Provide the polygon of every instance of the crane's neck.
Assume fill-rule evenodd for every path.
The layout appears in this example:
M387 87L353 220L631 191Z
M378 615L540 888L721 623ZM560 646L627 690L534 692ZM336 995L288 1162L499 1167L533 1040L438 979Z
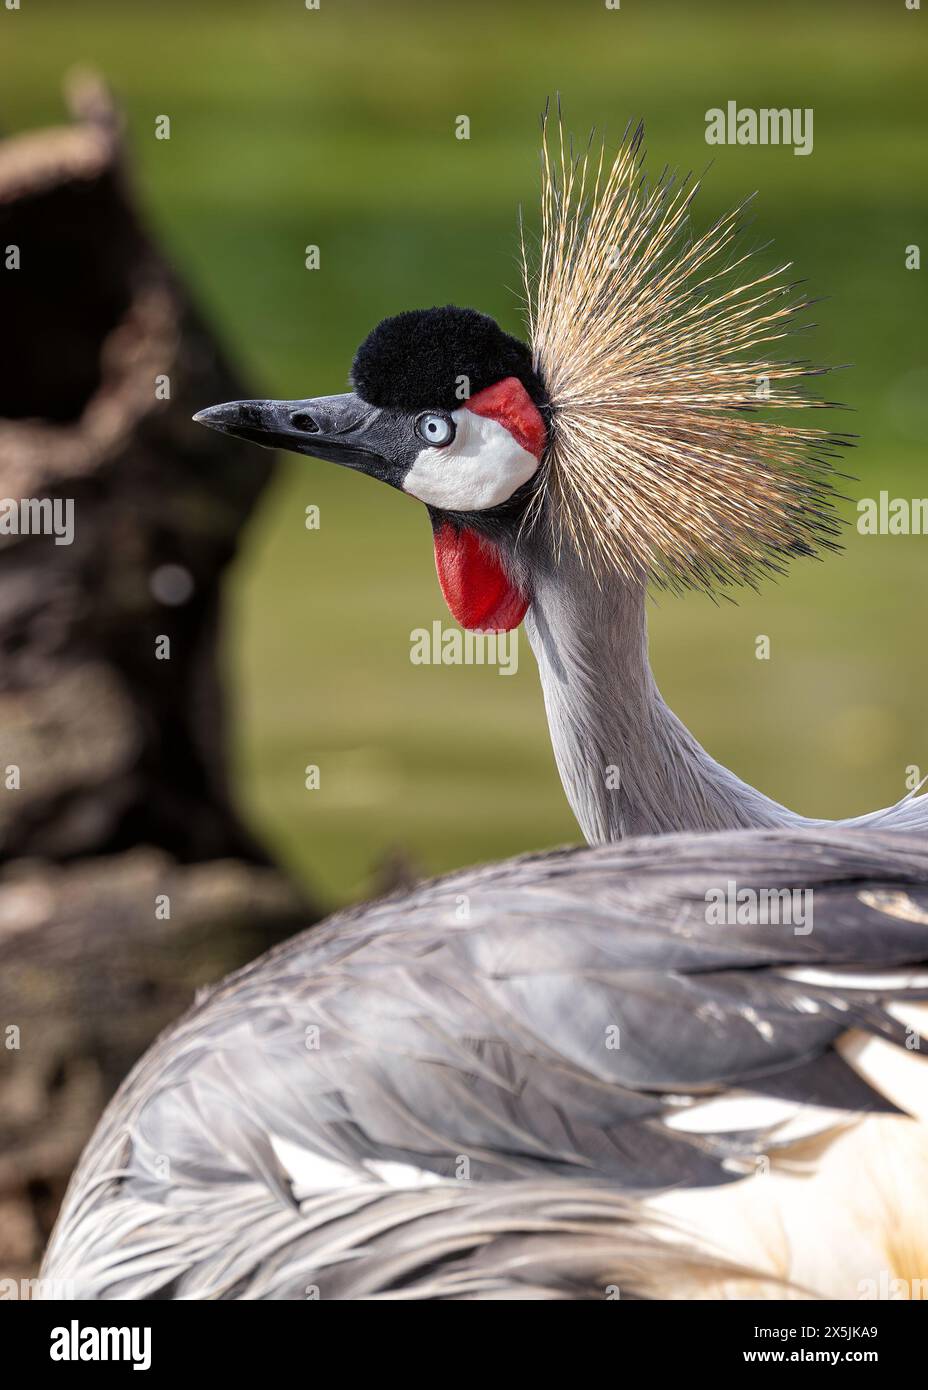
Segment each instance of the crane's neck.
M587 841L594 844L640 834L784 825L801 819L747 784L711 758L662 700L649 665L645 587L614 582L601 590L575 559L566 556L556 567L541 567L532 574L532 601L525 627L538 663L556 761L566 794Z

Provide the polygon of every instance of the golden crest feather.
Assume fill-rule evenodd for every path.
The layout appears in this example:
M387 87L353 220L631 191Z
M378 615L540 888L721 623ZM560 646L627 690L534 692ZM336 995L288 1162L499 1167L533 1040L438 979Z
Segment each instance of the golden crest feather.
M743 270L757 253L741 247L743 204L697 235L690 229L690 209L700 184L665 172L653 183L643 174L643 127L627 132L610 166L604 144L573 157L558 113L553 141L547 111L543 120L541 229L537 263L531 266L522 236L522 261L533 361L551 397L551 439L529 523L547 518L558 549L567 541L599 577L613 573L675 589L755 582L767 571L782 571L791 556L838 548L831 461L850 436L765 418L768 412L820 408L830 403L803 393L805 379L829 369L798 361L776 361L770 346L799 329L795 317L811 303L783 278L790 264L751 276Z

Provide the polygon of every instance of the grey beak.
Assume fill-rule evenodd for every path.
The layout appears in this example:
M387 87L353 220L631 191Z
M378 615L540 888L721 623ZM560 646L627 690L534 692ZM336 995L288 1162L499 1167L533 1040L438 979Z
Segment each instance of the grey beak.
M227 434L270 448L287 450L309 455L367 473L400 487L405 467L398 473L396 463L399 422L394 413L381 410L350 393L292 401L258 400L231 402L208 408L194 415L194 421Z

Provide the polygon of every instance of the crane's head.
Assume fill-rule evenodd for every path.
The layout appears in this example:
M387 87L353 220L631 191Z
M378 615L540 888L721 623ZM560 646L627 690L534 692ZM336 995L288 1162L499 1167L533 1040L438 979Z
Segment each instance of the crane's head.
M545 388L533 367L530 348L501 329L494 320L473 310L450 306L402 313L380 323L358 349L352 371L353 392L294 401L254 400L217 405L193 417L200 423L260 445L312 455L368 474L425 503L431 519L438 576L451 612L462 626L490 631L511 629L520 623L532 598L516 574L515 543L535 486L548 437Z
M489 630L512 628L525 616L534 588L541 603L540 566L558 565L566 551L603 586L610 584L708 589L757 581L768 571L781 573L791 558L837 547L832 462L850 442L847 435L777 417L830 404L805 392L806 381L825 370L805 360L781 360L771 347L805 326L797 318L812 303L781 277L788 267L743 273L756 251L742 245L740 208L715 220L701 235L692 230L689 213L697 185L665 173L654 183L643 176L640 126L628 135L610 167L592 145L582 157L568 159L563 131L550 150L545 119L540 252L535 270L523 259L531 349L473 310L446 307L405 313L381 322L357 351L351 393L309 400L238 402L204 411L196 419L249 440L333 460L372 475L424 502L431 516L439 577L451 610L462 625Z

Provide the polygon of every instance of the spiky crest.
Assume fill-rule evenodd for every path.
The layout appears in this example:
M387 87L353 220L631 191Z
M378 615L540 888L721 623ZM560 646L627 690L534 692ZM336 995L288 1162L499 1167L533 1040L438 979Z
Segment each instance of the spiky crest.
M567 540L600 578L615 572L674 589L756 582L766 571L782 571L790 556L837 548L832 460L850 436L764 418L768 411L820 408L831 403L802 393L805 379L829 370L804 361L775 361L769 347L799 329L795 318L812 303L783 277L790 264L746 277L743 269L758 252L742 245L743 204L697 235L690 230L690 208L700 184L665 172L653 183L643 173L643 127L628 128L611 166L603 143L573 157L558 109L553 142L547 110L543 119L541 232L537 264L531 265L522 236L522 264L534 365L545 385L551 402L551 442L528 520L550 525L558 550Z

